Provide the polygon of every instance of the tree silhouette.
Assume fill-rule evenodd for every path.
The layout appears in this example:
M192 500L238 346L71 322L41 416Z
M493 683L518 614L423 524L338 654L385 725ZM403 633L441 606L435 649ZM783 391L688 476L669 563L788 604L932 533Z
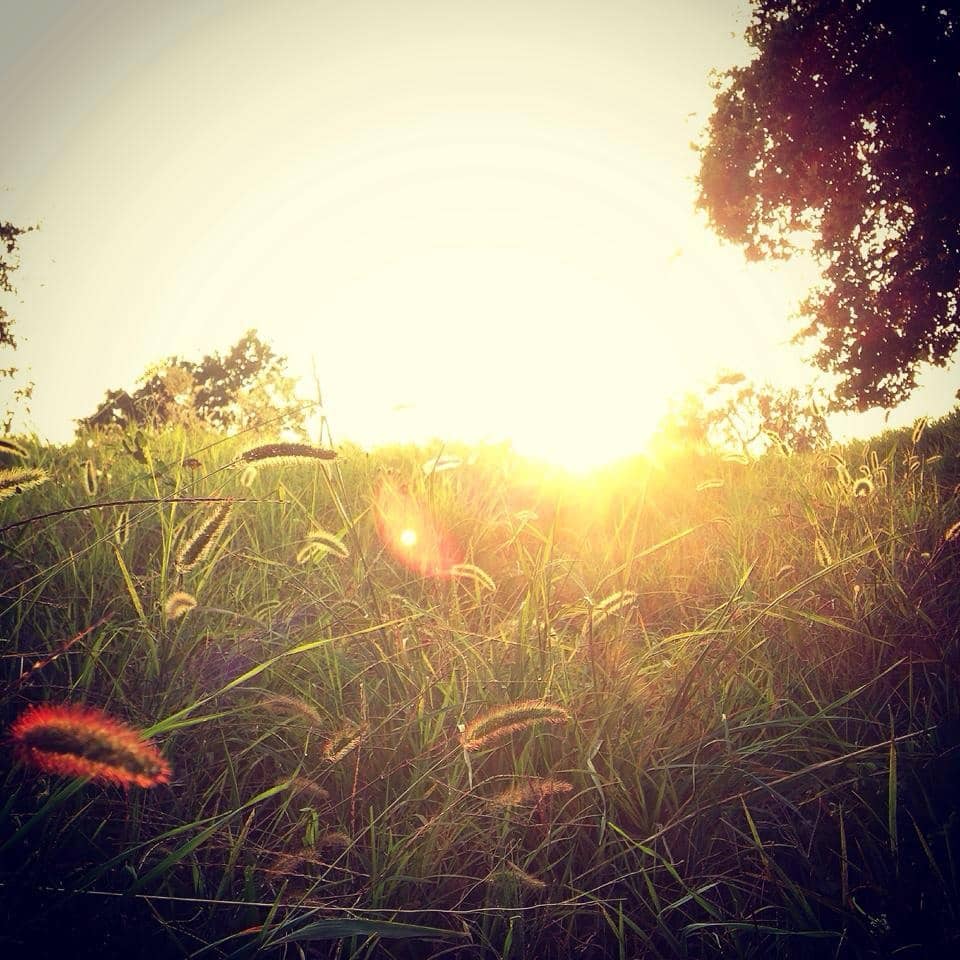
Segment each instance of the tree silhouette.
M687 449L711 448L736 452L749 456L757 455L773 447L783 453L807 452L829 446L831 435L824 413L827 403L826 394L813 388L802 391L795 387L779 388L769 383L751 383L741 372L719 375L701 394L689 392L676 403L659 424L656 442L665 447L671 444Z
M727 71L718 79L715 106L701 154L699 203L720 235L743 245L749 258L784 257L808 242L822 267L822 281L800 307L807 324L797 338L818 338L817 365L840 375L838 405L847 408L894 405L912 393L920 363L945 364L960 340L960 13L957 0L753 0L753 17L746 37L759 53L750 64Z
M243 428L282 416L284 427L303 433L304 424L302 405L295 396L295 380L286 374L286 358L277 354L251 329L223 355L216 353L204 356L197 364L174 356L149 368L140 379L140 387L133 394L119 388L108 391L104 401L95 413L77 422L83 428L138 424L160 425L178 421L198 421L218 429Z
M25 228L0 220L0 292L11 294L16 292L11 280L11 274L19 267L18 246L20 238L34 227ZM13 320L5 308L0 303L0 348L16 349L17 342L12 333ZM29 399L32 391L32 384L14 390L13 399L16 402ZM13 416L13 409L7 409L3 415L3 433L9 432ZM0 368L0 378L13 377L18 370L15 366Z

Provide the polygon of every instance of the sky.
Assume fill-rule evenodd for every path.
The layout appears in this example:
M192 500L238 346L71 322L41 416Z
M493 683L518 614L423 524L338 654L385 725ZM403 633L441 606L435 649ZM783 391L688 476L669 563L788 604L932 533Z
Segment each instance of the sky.
M790 317L817 274L810 262L746 264L740 249L720 242L695 212L696 140L711 112L710 71L746 61L747 4L738 0L335 0L254 2L93 0L0 0L0 219L40 228L22 239L17 299L8 305L20 344L15 359L36 382L30 427L52 442L70 439L74 419L93 413L109 388L132 388L147 366L170 354L192 359L227 349L252 327L285 356L309 399L316 369L334 436L367 445L442 437L472 441L509 438L520 451L574 466L597 464L641 450L671 399L729 369L788 386L822 378L789 340L800 323ZM955 367L924 376L922 389L889 419L891 426L950 409L959 378ZM877 413L835 423L839 434L870 433L884 426Z

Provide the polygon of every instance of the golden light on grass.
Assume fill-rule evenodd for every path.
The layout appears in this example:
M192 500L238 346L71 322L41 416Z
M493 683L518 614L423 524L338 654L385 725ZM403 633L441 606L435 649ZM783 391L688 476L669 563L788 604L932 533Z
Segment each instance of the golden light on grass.
M271 712L289 716L298 716L318 726L322 725L322 719L316 708L299 698L287 695L277 694L258 701L258 706Z
M13 439L0 437L0 454L5 454L22 459L26 459L29 455L27 450Z
M481 568L476 565L468 563L460 563L453 566L450 571L451 575L458 579L465 580L469 580L486 590L492 592L496 592L496 584L492 577Z
M87 459L84 464L82 474L83 476L84 488L88 496L95 497L98 489L98 480L97 471L92 459Z
M210 512L206 520L202 521L193 535L183 542L176 559L176 568L179 573L189 572L206 558L226 524L233 506L231 501L225 500Z
M32 706L14 722L10 735L17 757L22 761L44 772L77 777L88 777L125 786L152 787L169 781L171 769L156 747L132 728L94 708L65 704Z
M912 446L916 446L920 441L927 426L928 422L928 418L924 416L917 420L914 425L911 437L911 442Z
M119 546L123 546L128 542L130 529L129 508L124 508L117 516L117 521L114 533L114 541Z
M511 806L540 805L551 797L570 793L573 789L573 785L567 781L551 778L528 777L517 782L510 787L490 798L490 802L499 806Z
M816 536L814 542L814 557L817 564L821 567L828 567L833 565L833 558L830 550L823 538Z
M330 461L336 458L336 451L304 443L277 442L261 445L244 451L239 458L239 462L247 464L275 462L291 462Z
M302 565L318 557L319 556L318 552L313 544L307 544L298 551L296 557L297 564Z
M504 705L485 711L464 727L461 733L461 741L464 749L468 751L477 751L498 742L517 732L541 723L556 724L568 722L571 718L569 713L560 706L540 700L527 700Z
M346 724L328 738L323 744L322 753L325 760L332 764L341 760L360 745L367 729L365 724L351 723Z
M592 620L593 626L598 626L608 619L619 614L633 606L638 600L637 592L630 590L616 591L599 601L593 608L588 622Z
M42 468L11 468L0 470L0 501L42 484L49 480L49 475Z
M164 615L167 620L176 620L184 616L197 607L197 601L195 597L188 593L183 591L174 591L167 599L164 604Z
M308 532L307 541L303 547L298 551L296 559L298 564L303 564L313 560L319 560L328 556L334 556L340 559L347 559L350 555L349 550L343 541L336 535L323 530L318 529Z
M337 535L321 529L314 529L308 535L308 541L316 547L320 551L333 554L342 559L347 559L350 555L349 550L343 541Z
M428 476L438 473L445 472L459 468L463 462L459 457L452 455L440 455L424 462L421 468L423 473Z
M448 577L455 566L463 561L463 551L452 535L447 531L425 503L406 489L385 479L379 484L375 497L375 521L380 539L395 557L407 567L426 576Z

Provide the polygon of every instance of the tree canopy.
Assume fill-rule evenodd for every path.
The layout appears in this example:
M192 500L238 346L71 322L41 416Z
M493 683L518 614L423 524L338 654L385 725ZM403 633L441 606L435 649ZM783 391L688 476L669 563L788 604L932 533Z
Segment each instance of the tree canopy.
M174 356L152 366L141 376L139 389L131 393L123 389L111 389L95 413L78 421L81 427L106 427L112 425L151 424L158 425L176 421L196 420L218 429L244 428L282 415L284 427L302 432L304 424L303 406L295 397L295 380L286 374L286 358L278 355L251 329L224 354L211 353L196 363Z
M753 0L753 16L746 37L758 54L748 65L731 69L718 78L715 105L701 153L699 204L721 236L743 245L749 258L784 257L808 243L821 266L822 280L800 307L805 323L797 339L816 338L818 366L839 375L838 404L846 409L894 405L912 393L921 363L945 364L960 341L960 13L958 0Z

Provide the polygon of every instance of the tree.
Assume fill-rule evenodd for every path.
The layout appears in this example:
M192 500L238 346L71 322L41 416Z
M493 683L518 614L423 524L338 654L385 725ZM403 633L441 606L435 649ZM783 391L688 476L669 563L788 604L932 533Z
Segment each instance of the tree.
M0 292L11 294L16 292L9 276L19 267L18 246L20 238L34 228L22 228L8 222L0 221ZM5 308L0 303L0 348L16 349L17 342L11 331L14 322ZM14 390L13 399L15 403L28 400L32 392L32 383ZM3 433L9 433L14 413L13 409L7 409L3 414ZM18 372L15 366L0 368L0 378L11 378Z
M172 422L199 421L218 429L244 428L281 417L284 427L304 433L303 405L296 399L294 379L286 374L286 358L277 354L251 329L224 355L216 353L206 356L197 364L174 356L152 366L141 376L139 389L132 393L119 389L108 390L105 400L94 414L77 422L82 427L104 427L112 425L148 424L156 426Z
M771 446L785 453L802 453L830 446L831 436L824 414L826 399L812 388L804 392L795 387L780 389L769 383L757 385L747 382L725 385L721 379L711 391L720 397L720 402L709 411L707 421L711 436L722 445L739 446L746 455Z
M664 417L659 430L662 442L673 441L686 448L701 449L710 447L735 451L749 456L758 454L772 447L786 453L805 452L830 446L831 436L824 414L828 398L811 387L804 392L794 387L782 389L767 383L754 385L741 373L729 373L717 377L701 396L690 392Z
M859 409L897 404L913 391L920 363L945 364L960 341L960 70L960 13L958 0L755 0L747 39L759 53L748 65L731 69L718 79L715 105L701 153L699 205L721 236L743 245L749 258L784 257L808 243L821 266L823 280L799 308L807 324L796 338L818 338L817 365L839 375L838 407Z

